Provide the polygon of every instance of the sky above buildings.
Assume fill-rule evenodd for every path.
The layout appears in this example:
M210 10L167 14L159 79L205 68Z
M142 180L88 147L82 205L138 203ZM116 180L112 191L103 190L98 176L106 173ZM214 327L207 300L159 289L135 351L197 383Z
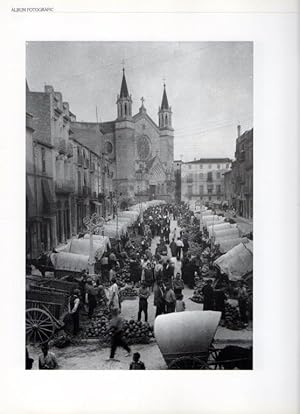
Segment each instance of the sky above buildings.
M63 94L63 100L69 102L71 111L76 115L78 121L96 122L96 106L99 120L104 121L115 120L117 112L116 99L121 87L122 69L124 63L128 88L133 100L133 113L136 113L141 105L141 96L145 99L144 104L149 115L158 123L158 108L161 103L164 79L165 79L169 104L172 106L175 135L174 145L175 159L191 160L202 157L234 157L237 124L241 124L242 132L253 127L253 48L251 42L28 42L26 53L26 78L31 91L43 91L45 84L51 85Z

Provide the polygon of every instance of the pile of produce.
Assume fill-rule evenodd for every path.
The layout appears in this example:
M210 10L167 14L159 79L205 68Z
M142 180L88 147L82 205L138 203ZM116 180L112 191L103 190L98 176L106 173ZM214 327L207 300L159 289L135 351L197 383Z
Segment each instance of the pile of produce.
M110 319L111 315L111 312L107 306L106 306L102 308L97 310L98 311L94 312L94 316L92 320L97 320L103 318Z
M205 284L205 282L202 278L196 277L195 278L195 289L192 297L190 298L193 302L198 303L203 303L203 300L202 289Z
M203 278L195 277L195 289L201 291L204 286L205 286L206 282Z
M154 336L153 332L153 328L149 323L145 322L131 320L129 321L125 321L124 328L125 329L124 336L128 342L129 344L138 343L149 343L150 339Z
M122 268L117 270L116 275L116 280L119 287L123 287L128 283L130 282L130 276L129 267L126 263Z
M243 325L240 319L240 315L239 311L238 306L234 306L233 304L227 302L225 306L225 326L229 329L234 330L238 330L243 329Z
M131 321L124 320L124 331L123 336L129 344L148 343L153 336L153 327L146 323L130 320ZM86 336L89 338L99 338L100 344L110 344L111 332L109 320L106 316L93 318L86 330Z
M194 302L200 304L198 303L203 303L203 297L201 293L200 294L200 290L195 290L193 296L189 299L192 300Z
M120 291L120 295L122 300L129 299L135 299L137 296L137 291L133 288L131 286L127 286Z

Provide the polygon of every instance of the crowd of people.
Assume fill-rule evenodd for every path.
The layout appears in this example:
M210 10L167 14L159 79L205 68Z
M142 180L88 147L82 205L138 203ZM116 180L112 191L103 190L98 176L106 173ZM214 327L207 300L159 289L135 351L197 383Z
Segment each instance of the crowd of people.
M127 277L132 287L137 289L138 297L137 320L141 322L142 316L147 323L149 316L148 308L150 296L153 292L153 304L155 308L155 317L162 314L185 311L185 305L183 293L185 286L194 290L195 281L207 276L210 265L220 254L217 246L211 246L207 233L200 234L198 239L199 251L193 255L190 251L189 231L190 227L199 228L198 221L185 203L179 204L165 204L148 208L134 225L130 232L122 235L118 243L103 256L97 268L97 277L91 277L84 271L79 285L79 289L75 289L69 300L69 316L72 320L73 334L77 335L80 329L80 315L84 309L88 318L92 318L98 303L104 303L111 312L111 327L112 335L111 350L109 360L115 360L115 353L118 347L124 347L128 356L132 353L122 336L123 325L121 295L122 288L118 280L118 274L126 267L128 271ZM215 270L214 279L208 278L202 289L203 301L203 310L220 310L224 318L226 293L229 285L228 277ZM240 311L243 322L247 324L247 291L245 285L240 285L238 295ZM140 357L136 352L129 369L145 369L144 364L140 361ZM50 359L48 352L41 359L40 370L45 362ZM177 224L171 227L171 220L176 220ZM153 250L153 239L158 242Z

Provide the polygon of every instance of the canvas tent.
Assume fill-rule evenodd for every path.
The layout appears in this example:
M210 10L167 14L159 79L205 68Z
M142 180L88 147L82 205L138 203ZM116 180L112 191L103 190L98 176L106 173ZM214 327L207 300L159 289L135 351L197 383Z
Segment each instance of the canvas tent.
M68 243L68 244L64 250L64 252L66 252L81 255L85 255L89 256L90 244L90 240L85 238L80 238L82 239L72 239L70 243ZM102 240L93 239L93 254L96 259L100 260L106 250L106 245L104 239Z
M213 234L218 231L222 230L226 230L234 228L237 228L237 226L236 224L232 224L221 221L215 224L211 225L208 226L207 229L209 233L209 237L212 237Z
M239 230L238 228L231 228L229 229L228 229L216 231L214 233L215 242L222 239L229 239L238 238L240 237Z
M229 279L232 281L236 281L241 279L245 275L253 271L253 244L250 240L246 243L241 243L234 247L226 253L215 260L214 265L218 267L221 271L228 275Z
M55 270L64 270L76 272L81 272L84 270L88 270L88 258L90 258L86 255L72 253L66 252L62 252L58 253L52 253L50 257Z
M243 238L224 239L220 239L217 243L219 245L219 249L221 253L225 253L227 252L237 245L241 243L247 243L248 241L249 240L245 237Z
M108 236L99 235L97 234L93 234L93 241L99 242L99 241L104 244L105 248L105 252L106 251L111 248L111 246L110 241ZM90 235L88 233L84 235L84 239L89 239L90 237Z

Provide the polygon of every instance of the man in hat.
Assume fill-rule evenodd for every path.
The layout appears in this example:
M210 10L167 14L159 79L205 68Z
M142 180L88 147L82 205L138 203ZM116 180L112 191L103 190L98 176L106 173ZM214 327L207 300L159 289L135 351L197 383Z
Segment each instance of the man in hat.
M109 289L109 297L110 295L109 304L109 308L113 311L117 310L118 312L120 309L119 290L115 277L111 281L112 284L110 288Z
M166 306L166 313L170 313L175 312L176 302L176 297L174 292L170 283L166 285L166 291L164 295L165 302Z
M165 312L165 308L164 291L164 287L162 282L163 281L159 279L157 282L157 284L154 290L154 306L156 306L156 313L155 317L156 317L161 314L164 314Z
M145 281L142 283L138 293L139 297L139 302L138 321L142 320L141 319L141 315L143 311L144 312L145 318L145 322L149 321L148 320L148 299L150 295L150 292Z
M73 324L73 334L76 335L79 331L79 315L80 295L80 291L79 289L75 289L69 300L68 307L69 314L71 315Z
M86 302L88 305L88 317L91 319L93 315L94 309L96 308L97 304L97 298L98 290L93 284L92 278L90 276L87 280L86 292L85 299L86 297Z
M110 322L110 327L112 332L111 343L111 349L110 356L108 360L112 361L116 361L116 359L114 358L117 347L120 346L124 348L127 352L126 356L130 356L131 352L130 348L125 341L123 337L123 320L120 315L118 309L113 309L112 314L112 318Z
M214 310L214 290L212 286L212 280L210 279L209 278L206 282L206 283L202 289L203 301L203 310Z

